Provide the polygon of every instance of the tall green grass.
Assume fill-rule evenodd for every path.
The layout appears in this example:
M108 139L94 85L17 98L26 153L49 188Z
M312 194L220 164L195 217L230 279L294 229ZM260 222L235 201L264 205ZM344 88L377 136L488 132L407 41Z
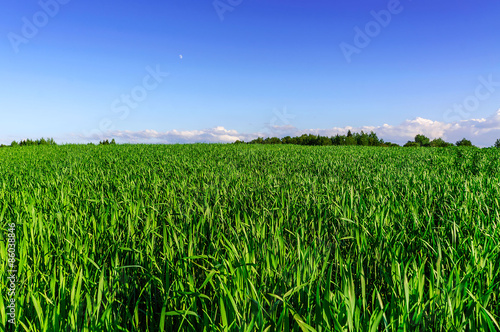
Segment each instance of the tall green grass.
M491 331L500 330L500 152L493 149L413 149L393 148L218 145L173 145L67 146L0 149L0 219L1 223L0 276L7 276L6 224L17 223L18 268L17 327L19 331L416 331ZM0 331L9 327L5 313L7 279L2 278L0 304Z

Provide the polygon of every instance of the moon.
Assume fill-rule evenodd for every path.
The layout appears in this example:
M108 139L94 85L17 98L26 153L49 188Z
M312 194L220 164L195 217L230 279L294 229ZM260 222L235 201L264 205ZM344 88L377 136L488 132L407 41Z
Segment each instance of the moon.
M181 53L179 56L180 59L183 59L183 55Z

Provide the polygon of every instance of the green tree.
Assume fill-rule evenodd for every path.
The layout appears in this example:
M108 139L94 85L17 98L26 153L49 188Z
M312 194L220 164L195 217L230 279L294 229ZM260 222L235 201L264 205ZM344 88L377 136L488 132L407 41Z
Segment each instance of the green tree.
M383 140L378 138L376 134L372 131L371 131L369 135L369 145L372 146L378 146L382 144L383 144Z
M441 138L436 138L438 139L435 139L430 142L430 146L433 147L446 147L451 146L454 144L446 142Z
M365 133L362 130L360 134L357 134L356 132L355 136L357 143L357 145L367 146L370 145L369 136Z
M331 138L333 145L339 146L341 145L345 145L345 138L347 138L343 135L339 135L337 134L336 136Z
M497 148L500 148L500 139L497 139L494 146Z
M57 145L53 138L48 138L47 141L48 144L51 145Z
M25 139L27 140L23 140L18 144L21 146L31 146L38 145L38 143L37 142L30 139Z
M345 141L345 145L357 145L357 143L355 138L351 136L347 136L349 137L346 137Z
M277 137L273 137L269 138L269 137L264 140L264 144L281 144L281 140Z
M430 139L427 137L423 135L416 135L414 140L417 144L418 142L420 146L424 146L425 147L429 146L430 142Z
M416 142L408 141L405 145L404 143L404 147L419 147L421 146L420 143Z
M259 137L255 139L251 141L250 140L250 144L262 144L264 143L264 139L261 137Z
M319 143L319 145L326 146L332 145L332 142L330 138L323 136L321 136L318 141Z
M468 140L464 138L461 140L456 142L456 146L462 146L469 147L473 146L470 140Z

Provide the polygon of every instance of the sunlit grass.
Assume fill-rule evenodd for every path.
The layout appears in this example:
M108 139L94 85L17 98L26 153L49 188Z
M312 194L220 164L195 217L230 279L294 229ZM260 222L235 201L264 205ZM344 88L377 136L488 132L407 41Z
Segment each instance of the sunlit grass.
M430 149L222 145L177 145L171 146L123 145L119 146L76 146L30 147L0 150L0 215L2 223L0 258L0 275L6 275L6 223L16 222L19 269L17 305L19 331L288 331L400 331L466 331L499 329L500 301L500 152L496 149ZM0 331L8 325L5 313L6 278L1 279Z

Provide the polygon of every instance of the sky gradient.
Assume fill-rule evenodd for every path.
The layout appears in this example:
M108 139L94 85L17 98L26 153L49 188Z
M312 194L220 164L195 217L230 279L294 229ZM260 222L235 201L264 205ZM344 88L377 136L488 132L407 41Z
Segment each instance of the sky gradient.
M169 143L186 142L227 142L264 136L278 136L317 133L329 135L354 130L373 130L386 140L403 143L418 133L442 137L453 142L465 136L478 146L491 146L500 135L500 36L500 1L433 1L427 0L375 1L277 0L153 1L7 0L0 14L0 97L0 144L27 138L54 137L58 143L95 141L114 137L120 142Z

